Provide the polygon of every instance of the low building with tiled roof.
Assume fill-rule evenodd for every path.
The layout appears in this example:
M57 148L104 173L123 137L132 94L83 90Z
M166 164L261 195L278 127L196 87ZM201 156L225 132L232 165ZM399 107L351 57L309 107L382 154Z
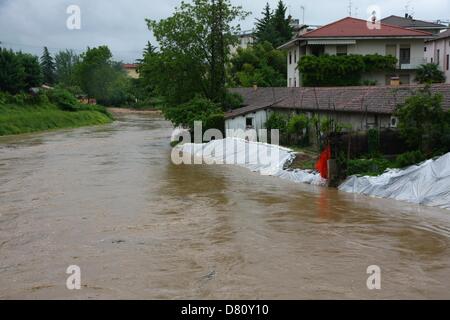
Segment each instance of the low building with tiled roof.
M404 28L417 30L429 32L433 34L439 34L443 30L447 28L447 26L440 23L438 23L427 21L414 19L413 17L406 13L404 17L392 15L381 20L382 23L391 25L395 25Z
M431 33L419 30L404 28L398 26L385 24L378 21L372 22L348 17L337 21L301 35L280 47L280 49L287 51L288 69L287 83L289 87L300 87L302 83L302 76L298 69L298 62L304 55L314 55L318 56L326 54L333 55L342 55L355 54L359 55L378 54L385 56L392 55L399 60L394 73L383 73L383 72L364 74L362 80L374 82L380 86L388 84L393 76L400 77L402 84L414 84L416 69L425 62L424 55L425 40L432 37Z
M446 83L450 83L450 29L437 35L433 38L426 42L425 53L425 58L428 63L433 63L437 64L440 70L443 71L446 77Z
M138 67L140 66L137 64L122 64L122 67L126 73L128 77L135 79L139 78Z
M231 92L240 94L243 98L243 107L226 113L226 129L254 129L259 130L265 128L265 124L271 113L278 112L289 114L306 114L311 117L315 115L323 117L331 117L340 123L351 125L353 130L366 130L372 128L386 129L397 127L397 119L393 116L398 105L404 103L407 98L415 94L425 86L421 85L405 85L403 86L375 86L315 88L240 88L230 89ZM443 108L450 111L450 84L436 84L431 86L431 92L441 94L443 98Z

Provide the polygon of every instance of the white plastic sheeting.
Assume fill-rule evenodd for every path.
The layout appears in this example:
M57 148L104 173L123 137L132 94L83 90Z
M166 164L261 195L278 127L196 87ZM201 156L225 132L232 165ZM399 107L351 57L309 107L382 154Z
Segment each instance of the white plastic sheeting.
M419 165L412 166L404 170L389 170L380 176L374 177L360 177L352 176L338 188L344 192L361 194L375 197L391 199L447 209L450 209L450 153L449 153L435 160L429 160Z
M228 138L221 140L214 140L208 143L202 144L195 144L191 143L180 145L176 148L184 154L188 154L193 155L196 159L208 164L218 164L237 165L248 169L254 172L258 172L263 175L267 175L279 177L283 179L299 183L306 183L314 185L325 185L326 181L317 172L301 170L288 170L284 169L286 165L291 163L296 158L295 154L292 150L278 146L264 143L247 141L239 138Z

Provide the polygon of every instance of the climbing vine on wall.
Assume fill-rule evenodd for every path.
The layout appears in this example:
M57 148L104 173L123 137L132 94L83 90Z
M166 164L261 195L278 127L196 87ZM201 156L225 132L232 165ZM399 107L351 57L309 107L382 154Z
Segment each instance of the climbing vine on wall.
M299 62L298 68L302 76L303 86L357 86L362 84L361 80L363 72L391 71L395 70L395 66L397 62L396 58L392 56L382 56L378 54L372 55L356 55L336 56L332 55L314 56L304 56Z

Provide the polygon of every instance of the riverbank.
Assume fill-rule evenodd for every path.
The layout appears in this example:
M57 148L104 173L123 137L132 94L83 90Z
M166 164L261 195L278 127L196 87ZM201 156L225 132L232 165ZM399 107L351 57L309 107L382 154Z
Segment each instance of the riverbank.
M18 105L12 104L0 105L0 136L28 133L43 131L66 128L73 128L86 126L107 124L113 121L113 117L106 112L102 112L101 108L88 106L80 111L63 111L54 104L49 103L40 105Z
M158 115L162 114L160 110L154 109L140 109L120 108L107 108L108 112L112 113L113 114L123 115L126 114L138 114L143 115L147 114L154 115Z

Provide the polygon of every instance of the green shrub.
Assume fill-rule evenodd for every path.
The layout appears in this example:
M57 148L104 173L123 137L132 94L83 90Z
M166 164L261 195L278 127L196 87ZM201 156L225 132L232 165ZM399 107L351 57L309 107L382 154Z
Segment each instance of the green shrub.
M209 117L223 113L221 107L212 101L208 99L201 96L198 96L184 104L178 105L170 105L166 106L162 109L164 116L174 124L174 126L180 126L194 130L194 121L201 121L204 127Z
M80 109L80 104L73 94L71 94L68 90L60 88L56 88L53 90L49 90L47 93L49 100L56 105L62 110L67 111L76 111Z
M214 114L207 117L205 122L203 126L203 131L206 131L210 129L216 129L222 132L223 135L225 135L225 118L223 113L219 113L221 114Z
M352 176L350 175L369 176L376 176L381 174L385 172L388 168L392 168L393 164L389 161L385 159L381 158L376 158L372 159L355 159L347 161L347 175Z
M241 107L243 103L243 99L242 96L236 93L233 93L227 92L225 95L223 103L223 106L225 110L231 110L236 109Z
M287 125L287 132L290 134L298 134L302 135L305 129L307 129L309 121L306 115L297 115L292 117L289 121Z
M426 160L426 156L419 150L418 150L410 152L399 155L396 159L396 163L397 167L402 168L421 163L422 162Z
M425 64L420 66L417 71L416 81L422 84L441 83L445 83L446 79L444 72L440 70L438 65L433 63L428 63L430 64Z

